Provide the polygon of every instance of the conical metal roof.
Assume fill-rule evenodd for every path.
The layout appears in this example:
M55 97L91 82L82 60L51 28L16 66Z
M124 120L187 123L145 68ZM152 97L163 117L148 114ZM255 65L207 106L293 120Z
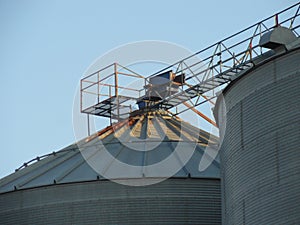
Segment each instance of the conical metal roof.
M219 178L219 158L217 154L217 150L213 146L217 145L217 138L204 131L197 128L186 122L163 111L156 111L154 112L148 112L141 115L132 116L128 120L117 123L102 130L77 143L71 145L57 152L54 152L44 156L36 158L23 165L12 174L0 180L0 193L15 190L55 184L110 179L114 180L118 179L167 177L168 176L176 177L207 178ZM204 170L199 169L199 165L204 158L210 162ZM207 147L210 142L210 148Z

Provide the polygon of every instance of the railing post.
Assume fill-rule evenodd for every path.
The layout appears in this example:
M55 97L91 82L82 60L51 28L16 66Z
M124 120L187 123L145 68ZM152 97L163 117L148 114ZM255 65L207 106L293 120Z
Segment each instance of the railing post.
M262 34L262 26L260 22L259 27L259 36L261 40ZM262 55L262 48L260 45L259 49L260 47L260 52Z
M98 102L97 100L98 104L100 101L100 82L99 84L100 80L100 72L98 72L97 75L97 98Z
M250 59L252 62L252 38L250 41L249 48Z
M83 111L82 107L84 106L82 106L83 104L82 102L83 100L82 101L83 95L82 91L83 93L82 89L82 79L80 82L80 111L82 112Z
M279 26L278 15L277 13L275 16L275 26L278 27Z
M235 67L236 63L236 59L234 51L233 53L233 67Z
M118 64L116 63L114 63L114 67L115 81L115 94L116 98L115 100L117 104L117 120L119 121L120 108L118 94L118 75L117 68ZM112 118L112 113L111 116Z
M117 63L114 63L114 67L115 81L115 96L118 96L118 76L117 67Z
M219 54L218 52L219 58L219 63L218 61L219 65L219 70L221 74L222 72L222 50L221 41L218 45L220 46L218 46L219 48Z

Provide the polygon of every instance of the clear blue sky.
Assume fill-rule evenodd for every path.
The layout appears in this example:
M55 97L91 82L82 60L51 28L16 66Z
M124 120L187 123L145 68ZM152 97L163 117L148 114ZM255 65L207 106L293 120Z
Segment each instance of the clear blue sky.
M243 1L237 0L219 1L215 0L205 1L161 1L105 1L87 0L83 1L69 0L0 0L0 98L1 102L0 131L1 145L0 178L12 172L24 162L36 157L62 148L75 141L72 124L72 109L74 96L81 77L86 69L95 59L111 49L130 42L148 40L161 40L175 43L185 47L194 52L199 50L297 2L296 0L275 1L271 0L262 0Z

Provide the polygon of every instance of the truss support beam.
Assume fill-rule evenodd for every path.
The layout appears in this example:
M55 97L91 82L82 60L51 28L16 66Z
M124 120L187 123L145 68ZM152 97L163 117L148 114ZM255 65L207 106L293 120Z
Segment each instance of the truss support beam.
M189 108L198 115L208 122L216 127L217 127L217 126L216 122L211 119L199 111L193 106L186 102L183 102L184 105Z

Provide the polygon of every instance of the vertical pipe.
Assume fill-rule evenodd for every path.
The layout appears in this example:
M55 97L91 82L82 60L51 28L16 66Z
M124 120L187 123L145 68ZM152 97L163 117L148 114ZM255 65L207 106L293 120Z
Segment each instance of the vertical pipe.
M88 132L88 136L90 136L90 125L89 114L87 114L87 124Z

